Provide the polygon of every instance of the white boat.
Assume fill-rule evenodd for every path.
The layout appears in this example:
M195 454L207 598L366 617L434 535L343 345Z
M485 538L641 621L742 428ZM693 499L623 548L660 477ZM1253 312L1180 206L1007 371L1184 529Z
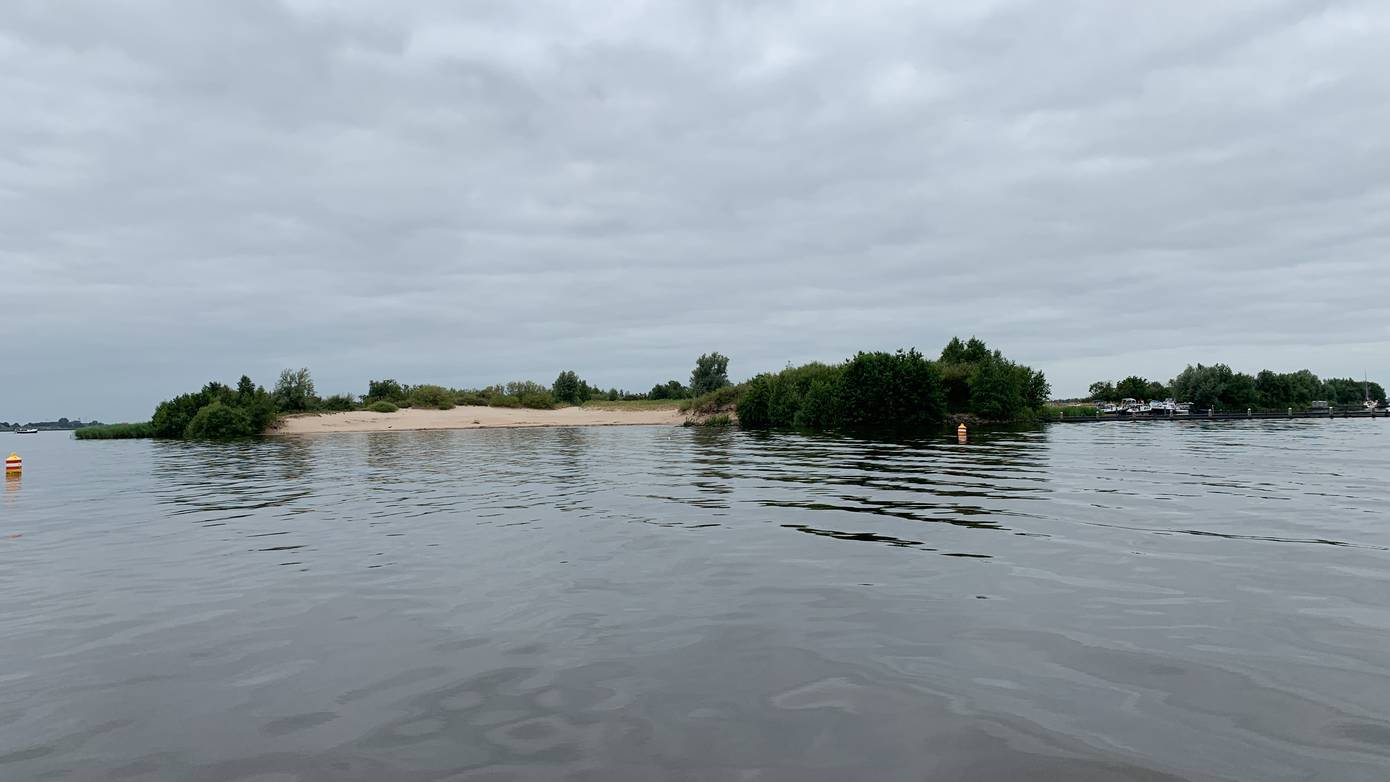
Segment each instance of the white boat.
M15 434L34 434L40 431L36 428L21 428L15 430Z

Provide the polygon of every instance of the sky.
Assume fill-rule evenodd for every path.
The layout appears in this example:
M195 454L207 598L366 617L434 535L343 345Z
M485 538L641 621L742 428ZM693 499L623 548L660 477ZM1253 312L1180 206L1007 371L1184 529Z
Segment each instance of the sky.
M1092 381L1134 374L1165 380L1194 362L1390 380L1390 2L968 0L954 3L763 0L658 2L216 0L7 0L0 22L0 420L144 420L160 399L245 373L270 386L282 367L310 367L320 393L363 392L373 377L471 387L524 378L548 383L565 368L598 385L638 389L688 374L699 353L724 352L735 380L809 360L838 361L860 350L916 347L933 356L952 335L978 335L1013 359L1045 371L1057 397L1081 395Z

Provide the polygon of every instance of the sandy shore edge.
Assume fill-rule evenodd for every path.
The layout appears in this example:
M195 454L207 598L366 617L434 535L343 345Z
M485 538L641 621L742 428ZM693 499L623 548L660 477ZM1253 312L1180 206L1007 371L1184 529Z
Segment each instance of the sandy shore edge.
M274 435L290 435L341 432L419 431L428 430L578 426L663 425L678 426L685 422L685 415L675 409L601 409L582 407L570 407L553 410L464 406L449 410L403 409L393 413L378 413L361 411L292 416L284 419L268 433Z

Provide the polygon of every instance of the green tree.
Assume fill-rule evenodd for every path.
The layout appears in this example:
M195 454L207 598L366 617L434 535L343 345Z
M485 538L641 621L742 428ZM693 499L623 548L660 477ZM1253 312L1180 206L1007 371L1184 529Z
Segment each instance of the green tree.
M274 401L280 410L288 412L312 410L318 402L310 372L306 367L297 370L287 369L282 371L273 393Z
M926 360L915 350L899 351L895 353L877 352L859 353L844 366L840 391L841 423L851 427L891 427L914 428L940 424L945 411L939 372L935 364Z
M182 435L189 439L227 439L244 437L259 433L249 415L241 408L225 404L220 399L202 407L190 421Z
M717 352L699 356L691 376L690 391L691 395L697 397L706 393L731 385L728 376L728 365L729 359Z
M1089 390L1089 399L1100 402L1101 401L1113 402L1118 401L1122 398L1117 392L1115 387L1112 383L1104 381L1098 381L1090 385Z
M560 373L552 387L551 392L556 402L575 405L581 404L589 399L592 392L587 383L581 380L574 371L567 370Z
M370 380L367 393L363 398L364 403L370 403L376 401L382 401L397 402L405 400L406 394L404 387L394 379Z

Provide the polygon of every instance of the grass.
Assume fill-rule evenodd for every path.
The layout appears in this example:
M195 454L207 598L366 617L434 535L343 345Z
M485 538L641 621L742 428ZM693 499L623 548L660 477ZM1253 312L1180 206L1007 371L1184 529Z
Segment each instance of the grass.
M1074 418L1081 417L1092 418L1096 416L1097 408L1093 405L1067 405L1063 406L1049 406L1043 410L1045 418L1056 418L1060 412L1062 417L1069 418Z
M580 406L585 409L604 410L672 410L679 409L683 401L690 400L661 400L643 399L614 401L594 399L584 403Z
M149 421L140 423L124 423L84 427L73 431L76 439L84 440L137 439L150 438L154 436L153 426Z
M730 409L736 405L743 391L743 387L730 385L704 394L693 400L683 400L680 405L680 411L685 412L693 412L697 414L708 414Z

